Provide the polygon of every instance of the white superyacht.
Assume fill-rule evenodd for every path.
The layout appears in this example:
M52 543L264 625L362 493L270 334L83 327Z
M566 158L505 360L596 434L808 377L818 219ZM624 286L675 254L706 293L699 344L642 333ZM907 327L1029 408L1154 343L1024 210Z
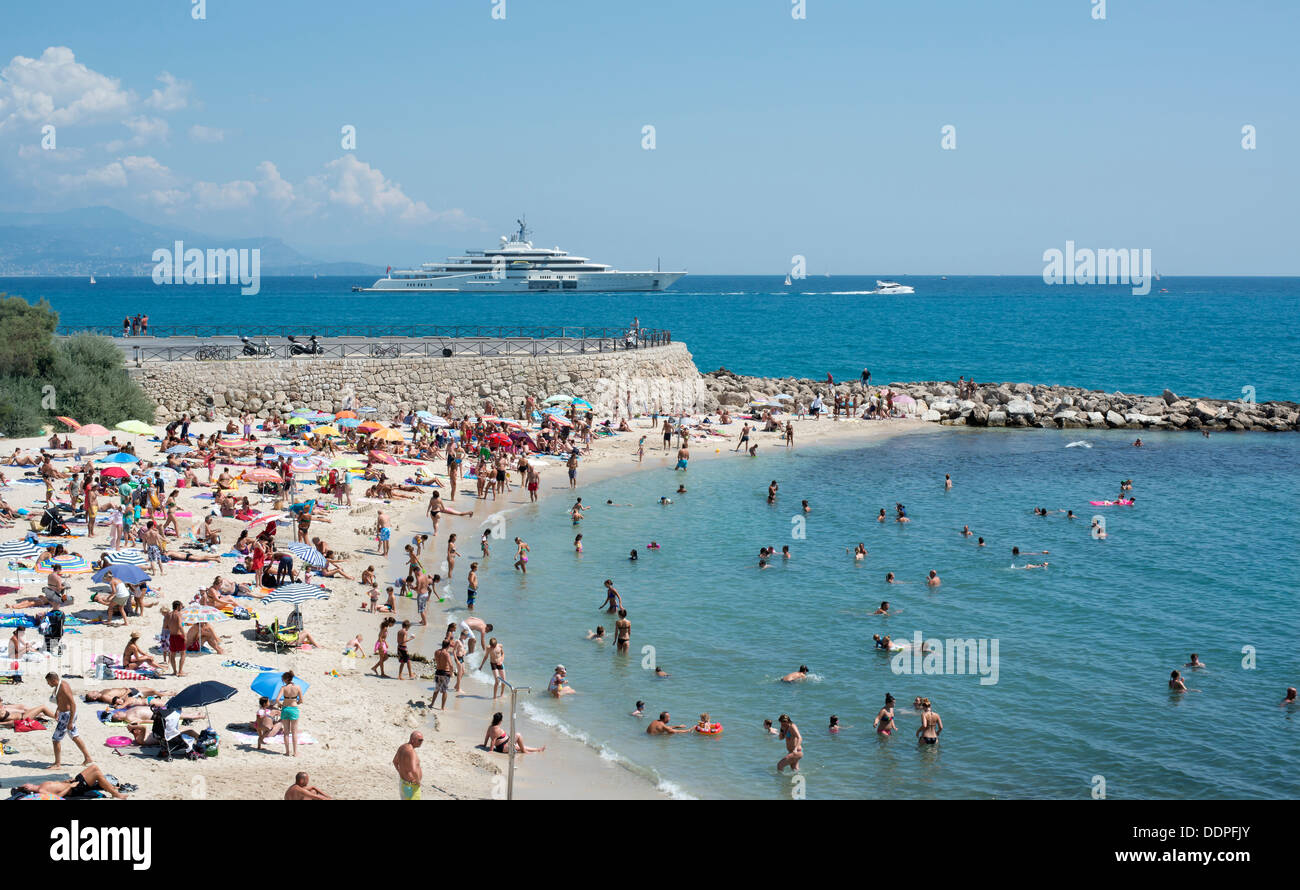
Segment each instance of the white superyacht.
M624 291L662 291L684 276L686 272L642 271L620 271L558 249L536 248L528 238L529 232L524 220L520 219L515 237L502 236L496 249L467 250L464 255L451 257L441 263L426 263L413 270L388 270L386 275L367 288L354 287L353 292L427 292L431 293L585 291L613 292Z

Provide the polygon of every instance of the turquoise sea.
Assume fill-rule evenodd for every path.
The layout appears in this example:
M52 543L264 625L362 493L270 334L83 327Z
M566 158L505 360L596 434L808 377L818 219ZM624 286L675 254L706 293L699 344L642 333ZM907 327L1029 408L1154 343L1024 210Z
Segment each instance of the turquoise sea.
M646 471L585 487L584 552L575 556L568 494L512 512L483 573L479 609L506 642L512 681L544 691L552 666L563 662L577 694L560 700L534 694L527 710L679 793L702 797L776 798L793 794L796 786L773 770L784 749L760 724L788 712L805 735L802 792L809 798L1087 798L1101 777L1114 798L1269 798L1300 794L1300 713L1279 706L1286 687L1300 682L1291 566L1300 544L1300 439L1290 435L1145 435L1141 450L1123 433L931 429L865 447L782 449L773 439L755 459L729 455L677 472L652 451ZM926 639L997 640L997 683L984 685L979 674L900 674L871 641L875 632L910 641L917 631ZM613 620L599 609L605 578L613 579L629 610L634 644L628 656L583 638L587 630ZM721 737L646 737L643 720L629 716L637 699L689 726L705 711L725 726ZM930 697L946 728L938 747L917 747L914 697ZM897 698L897 735L881 739L870 724L887 691ZM1194 692L1175 697L1165 682L1193 651L1209 668L1185 673ZM1050 551L1047 570L1012 570L1011 547ZM509 540L517 533L533 548L526 579L512 572ZM1112 498L1124 478L1133 478L1136 507L1095 508L1087 501ZM794 557L759 571L756 552L761 546L790 547ZM875 522L877 510L905 503L911 523ZM813 672L802 685L778 681L803 663ZM670 676L657 679L646 667L645 644ZM1104 516L1109 537L1092 539L1089 518ZM803 539L796 536L803 498L811 502ZM865 542L870 557L856 563L847 550ZM770 480L781 483L776 505L765 502ZM886 598L899 615L871 615ZM944 582L935 590L923 582L933 568ZM1078 514L1033 515L1035 505ZM845 728L836 736L827 731L831 713ZM959 534L964 524L986 543ZM888 570L906 584L885 584Z
M94 287L82 278L0 278L0 292L50 299L66 326L102 325L119 332L123 315L147 313L153 325L221 324L231 334L250 324L282 324L308 330L312 325L548 325L625 326L638 316L643 326L667 329L689 346L702 372L724 366L739 373L769 376L857 377L865 366L879 382L944 379L974 375L975 379L1070 384L1115 391L1159 393L1164 387L1205 397L1240 398L1244 386L1254 386L1257 400L1300 399L1300 278L1162 278L1145 297L1119 286L1048 286L1038 277L903 277L884 275L809 277L785 287L780 276L687 276L667 292L655 294L383 295L350 293L352 284L371 284L372 278L264 278L257 296L240 296L237 286L155 286L149 278L101 278ZM913 296L867 296L877 278L894 278L917 289Z
M1104 781L1106 796L1123 798L1255 798L1300 796L1300 719L1279 703L1287 686L1300 684L1293 564L1300 547L1300 438L1292 434L1143 434L1146 448L1134 449L1128 432L967 430L944 428L850 448L761 446L759 456L695 462L683 475L652 451L645 471L597 483L582 492L587 504L632 503L634 507L594 507L581 527L586 552L574 556L566 493L512 512L482 575L480 614L497 623L513 681L544 691L551 667L562 661L578 694L561 701L533 695L528 710L676 792L701 797L913 798L1086 798ZM146 279L4 279L0 292L50 298L66 326L119 326L124 313L148 312L153 324L257 324L625 325L635 316L687 343L702 371L724 366L741 373L846 378L869 366L874 380L975 379L1072 384L1102 389L1237 398L1248 385L1259 400L1300 398L1300 279L1167 277L1145 298L1118 287L1049 287L1037 278L900 278L917 289L915 296L870 297L874 276L805 279L785 289L778 277L690 276L664 294L388 297L350 294L351 279L267 279L255 298L231 288L156 287ZM998 642L997 683L969 674L895 674L890 658L870 650L872 633ZM587 630L613 621L598 609L605 577L613 579L631 611L634 648L628 657L583 639ZM726 727L721 737L648 738L630 713L637 698L689 725L705 710ZM805 737L804 786L774 772L783 747L760 724L791 713ZM931 697L947 728L938 747L918 750L910 703L918 694ZM887 691L897 697L899 734L880 740L870 724ZM1165 681L1195 650L1210 667L1187 675L1194 692L1175 698ZM1050 551L1047 570L1012 570L1011 546ZM518 533L533 547L526 579L511 571L509 539ZM1131 476L1137 506L1093 509ZM757 549L789 544L794 558L759 571ZM875 522L877 510L905 503L912 523ZM644 644L672 676L659 680L642 667ZM789 686L777 680L803 663L813 670L809 682ZM1087 532L1090 516L1104 515L1110 537L1095 541ZM802 498L812 505L802 537L795 536ZM884 598L902 612L886 618L870 614ZM871 555L860 564L845 551L861 540ZM988 542L982 549L958 533L964 524ZM772 478L782 487L776 506L764 500ZM922 583L931 568L944 580L936 591ZM845 726L836 737L825 731L831 713ZM1078 513L1033 516L1035 506ZM886 586L887 570L907 584ZM689 493L672 495L685 475Z

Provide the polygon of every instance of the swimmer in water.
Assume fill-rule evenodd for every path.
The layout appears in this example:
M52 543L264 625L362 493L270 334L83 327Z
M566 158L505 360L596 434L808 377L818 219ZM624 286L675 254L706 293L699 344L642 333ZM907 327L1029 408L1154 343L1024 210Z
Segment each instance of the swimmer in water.
M952 483L950 475L946 473L944 486L945 490L952 490Z
M910 519L906 514L904 505L897 503L896 506L896 522L903 523L912 521Z
M676 492L676 493L680 494L684 494L688 492L684 484L680 484Z
M807 500L803 500L801 503L802 512L806 514L811 512L811 508Z
M1074 510L1066 510L1066 518L1072 520L1078 517L1072 512Z
M935 570L930 570L927 581L927 585L931 587L936 587L940 586L942 582Z
M1107 533L1099 519L1094 518L1091 522L1090 527L1090 534L1096 539L1104 539L1108 537Z
M663 678L670 676L666 671L662 665L657 665L654 669L654 673L656 677Z
M674 502L665 496L661 496L658 502L662 505L670 505Z
M598 610L602 608L608 613L613 613L622 607L622 603L621 598L611 579L606 579L604 583L606 595L604 602L598 608Z
M859 561L868 556L868 552L864 545L861 541L854 549L853 552L854 558Z
M886 522L886 513L885 508L882 507L879 512L877 519L878 522Z
M983 538L979 537L977 541L977 546L982 547L987 546Z
M598 625L594 631L588 631L585 639L601 642L605 641L605 628Z
M894 647L891 637L888 634L883 637L878 634L873 634L873 642L875 649L883 651L892 651Z
M1288 687L1286 694L1279 706L1286 706L1295 705L1297 702L1297 691L1296 687Z
M1046 569L1050 564L1045 560L1042 564L1034 564L1030 563L1018 568L1023 569L1036 569L1041 568ZM1012 568L1017 568L1013 564Z
M888 601L882 601L878 609L873 612L873 615L890 615L890 605Z
M1133 446L1136 447L1142 447L1143 443L1140 437L1134 441Z
M583 536L582 534L577 534L574 540L574 550L576 554L581 554L583 550L582 540Z
M972 536L973 532L970 530L968 525L964 525L961 531L962 536Z
M810 669L805 665L801 665L797 671L788 674L781 678L781 682L789 683L802 681L806 679Z
M1168 682L1169 689L1174 692L1181 693L1192 691L1201 691L1194 689L1189 689L1182 678L1180 671L1175 669L1171 673L1170 679Z
M629 561L638 561L638 552L636 549L630 550Z
M1195 669L1201 669L1206 668L1205 662L1201 662L1197 653L1191 653L1189 662L1185 663L1184 667Z
M652 540L647 546L647 550L658 550L662 548L657 542Z
M635 705L635 709L631 714L631 716L638 717L643 717L645 705L644 701L638 700Z
M772 480L768 487L767 500L769 504L775 503L776 498L779 488L778 484L776 480Z
M896 728L894 721L894 708L895 700L892 694L887 693L884 700L884 704L873 721L876 732L882 735L889 736Z
M789 559L792 557L792 553L790 551L789 545L784 545L782 549L782 555L783 559Z
M773 722L769 719L764 719L763 724L764 730L771 735L778 735L778 730L774 727Z
M611 499L606 502L607 506L624 507L630 507L634 505L630 504L614 503Z
M892 571L888 572L885 578L885 582L889 584L903 584L909 582L900 581L896 579L895 575Z
M830 715L828 730L831 733L838 733L840 730L839 720L837 715Z

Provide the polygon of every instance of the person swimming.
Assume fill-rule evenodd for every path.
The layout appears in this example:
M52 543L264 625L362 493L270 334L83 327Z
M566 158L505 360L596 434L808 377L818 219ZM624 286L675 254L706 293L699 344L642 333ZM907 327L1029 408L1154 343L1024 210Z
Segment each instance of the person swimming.
M638 561L638 551L635 549L631 549L629 557L629 561Z
M896 727L894 723L894 708L895 700L892 694L886 693L884 701L884 705L880 710L873 721L873 726L879 734L887 736L892 734Z
M809 673L809 669L807 665L801 665L797 671L788 674L781 678L781 682L789 683L802 681L806 679Z
M839 719L837 715L830 715L828 730L831 733L838 733L840 730Z

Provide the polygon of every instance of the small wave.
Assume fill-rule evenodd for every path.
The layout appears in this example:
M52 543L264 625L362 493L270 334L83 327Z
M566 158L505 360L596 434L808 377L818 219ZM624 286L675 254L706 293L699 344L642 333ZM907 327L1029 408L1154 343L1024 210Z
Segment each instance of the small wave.
M1069 448L1074 447L1081 447L1090 448L1092 447L1090 443L1083 440L1079 440L1068 443L1065 447Z
M839 291L829 292L830 295L873 295L877 292L873 290L858 290L856 291Z

